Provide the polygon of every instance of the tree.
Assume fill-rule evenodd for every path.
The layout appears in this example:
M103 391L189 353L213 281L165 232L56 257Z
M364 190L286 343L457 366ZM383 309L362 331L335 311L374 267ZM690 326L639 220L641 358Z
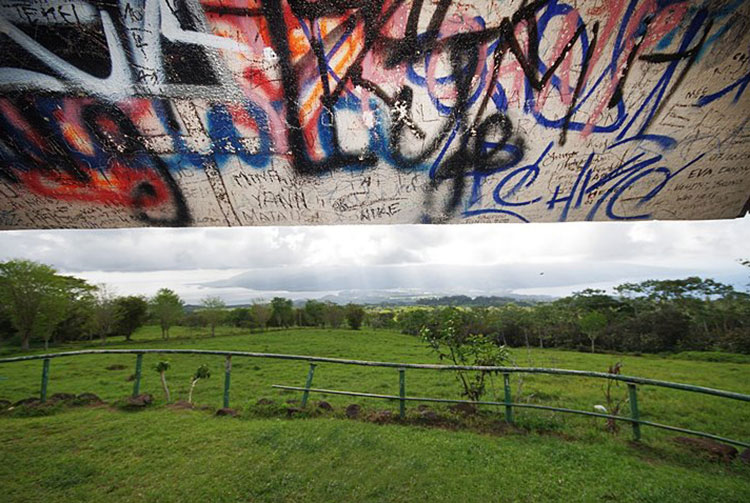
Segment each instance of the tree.
M412 335L420 335L422 328L428 323L430 316L430 310L421 308L410 308L400 311L397 315L397 321L402 333Z
M352 330L358 330L360 329L365 316L365 311L362 306L352 303L348 303L345 308L345 315L347 322Z
M170 402L170 393L167 385L166 376L166 372L170 367L170 363L167 361L161 361L153 368L160 374L160 378L167 402Z
M149 306L152 316L158 320L162 331L162 339L169 339L169 330L172 325L179 321L183 314L183 309L184 303L177 294L170 289L162 288L157 293L149 302Z
M59 291L55 293L50 292L42 304L42 310L38 313L35 325L37 333L43 338L45 352L49 347L49 342L57 325L64 319L69 304L69 300L64 291L64 287L60 287Z
M305 312L303 308L293 308L293 316L294 324L299 327L307 326Z
M116 317L114 330L115 334L125 336L126 340L130 341L133 333L141 326L145 323L148 312L148 303L144 297L140 296L127 296L125 297L120 297L115 300L116 312Z
M549 303L545 304L540 304L533 309L532 328L535 333L539 343L539 347L543 349L546 340L550 340L556 331L556 327L560 325L564 320L563 314L554 304Z
M69 300L68 289L73 286L69 278L57 275L55 269L49 266L28 260L15 259L0 264L0 300L4 305L13 325L21 336L22 350L29 350L31 337L44 339L46 349L53 331L57 324L65 318L66 308ZM83 284L83 280L77 280Z
M0 301L0 342L4 339L12 337L16 334L16 329L11 319L8 309L4 303Z
M255 322L254 318L249 308L240 307L238 308L234 308L230 310L227 315L227 322L233 326L238 327L247 328L251 328L254 326Z
M255 303L250 306L250 311L253 318L259 327L264 331L266 330L268 322L271 318L272 314L271 308L266 304Z
M51 339L56 342L90 339L96 331L95 318L96 299L94 293L95 288L85 284L82 280L74 279L86 286L82 288L77 288L69 292L67 304L65 309L66 313L62 321L58 322L54 328Z
M94 331L101 337L102 345L106 343L107 336L113 333L117 317L117 306L114 291L104 283L98 285L94 295L95 300L93 313Z
M294 317L293 304L291 300L289 299L278 297L274 297L271 302L272 313L272 317L277 327L287 327L291 325Z
M304 312L306 320L311 326L324 327L326 322L325 317L326 305L322 302L313 299L306 301L304 308Z
M343 322L345 315L344 309L340 306L331 302L326 303L325 317L326 323L332 328L339 328Z
M208 322L202 311L192 311L185 314L179 322L179 324L183 326L188 327L191 334L199 328L203 328L208 326Z
M225 309L227 304L219 297L209 297L202 299L202 307L201 312L204 316L211 329L211 337L215 337L215 326L222 321L226 313Z
M499 333L500 337L498 342L507 343L516 346L524 345L530 348L529 334L533 329L532 317L533 317L529 308L519 306L513 303L510 303L497 309L497 313L496 322L499 322Z
M370 313L369 320L369 324L373 329L395 328L395 321L394 312L388 310L386 311L382 311L374 312Z
M579 322L579 326L582 332L589 338L591 345L591 352L595 353L595 341L604 331L607 325L607 317L602 313L598 311L589 311L580 318Z

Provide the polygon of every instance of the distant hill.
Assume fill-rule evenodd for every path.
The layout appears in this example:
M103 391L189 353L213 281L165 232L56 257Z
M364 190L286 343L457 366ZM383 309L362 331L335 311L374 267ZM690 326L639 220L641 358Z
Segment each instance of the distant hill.
M389 292L382 292L345 291L318 297L311 294L310 299L342 305L353 303L371 306L387 307L408 306L464 306L481 307L500 306L514 303L518 305L527 306L540 302L550 301L556 298L552 296L507 294L502 296L491 296L481 295L473 297L468 295L445 295L437 293ZM295 307L303 307L309 298L296 298L294 302ZM227 308L239 308L252 306L252 302L228 305ZM184 309L188 312L192 312L201 308L200 305L187 304ZM270 302L270 298L263 301Z
M540 301L553 300L553 297L541 296L527 296L521 295L499 296L478 296L473 298L465 295L454 295L448 296L426 298L416 301L416 305L437 306L463 306L482 307L501 306L513 303L524 306L532 305Z

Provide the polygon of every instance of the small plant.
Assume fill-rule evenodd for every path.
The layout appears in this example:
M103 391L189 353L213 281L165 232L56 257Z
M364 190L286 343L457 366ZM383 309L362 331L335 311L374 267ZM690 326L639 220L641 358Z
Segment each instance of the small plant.
M167 385L166 378L166 372L170 367L170 363L167 361L160 361L155 367L155 369L160 375L162 386L163 387L167 403L170 402L170 393Z
M627 397L622 397L618 399L614 396L613 388L619 388L619 381L612 379L607 379L607 383L604 391L606 403L606 407L599 405L594 407L597 411L616 416L618 415L623 404L627 401ZM607 418L607 430L611 433L615 433L619 430L619 426L614 418ZM610 365L607 372L613 375L621 375L622 362L617 362L613 365Z
M449 359L454 365L465 366L499 366L507 362L509 358L509 352L505 346L499 346L490 338L480 334L468 334L462 333L461 312L454 308L447 308L431 327L425 326L420 331L421 338L438 356L440 360ZM472 371L458 370L455 375L464 389L463 395L473 401L479 401L485 392L486 378L493 372L487 371Z
M194 388L198 381L202 379L206 379L210 378L210 371L208 365L202 364L204 365L199 366L195 373L192 377L188 400L189 403L192 404L192 396Z

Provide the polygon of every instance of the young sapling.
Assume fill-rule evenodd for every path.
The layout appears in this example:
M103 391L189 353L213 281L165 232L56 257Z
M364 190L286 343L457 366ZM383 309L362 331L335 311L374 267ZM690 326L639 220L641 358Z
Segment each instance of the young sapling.
M207 379L211 376L210 371L207 365L203 364L197 370L191 379L191 383L188 400L189 403L192 404L192 396L194 388L198 381L202 379Z
M160 361L155 367L155 369L160 375L162 386L163 387L167 403L170 402L170 393L167 385L166 378L166 372L170 367L170 363L167 361Z

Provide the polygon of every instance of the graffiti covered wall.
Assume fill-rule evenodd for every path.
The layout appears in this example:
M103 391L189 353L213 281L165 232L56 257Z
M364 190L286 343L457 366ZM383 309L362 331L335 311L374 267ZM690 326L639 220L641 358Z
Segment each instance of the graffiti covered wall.
M750 189L750 3L739 0L478 0L471 2L444 0L0 0L0 228L363 223L429 223L732 218L746 211Z

